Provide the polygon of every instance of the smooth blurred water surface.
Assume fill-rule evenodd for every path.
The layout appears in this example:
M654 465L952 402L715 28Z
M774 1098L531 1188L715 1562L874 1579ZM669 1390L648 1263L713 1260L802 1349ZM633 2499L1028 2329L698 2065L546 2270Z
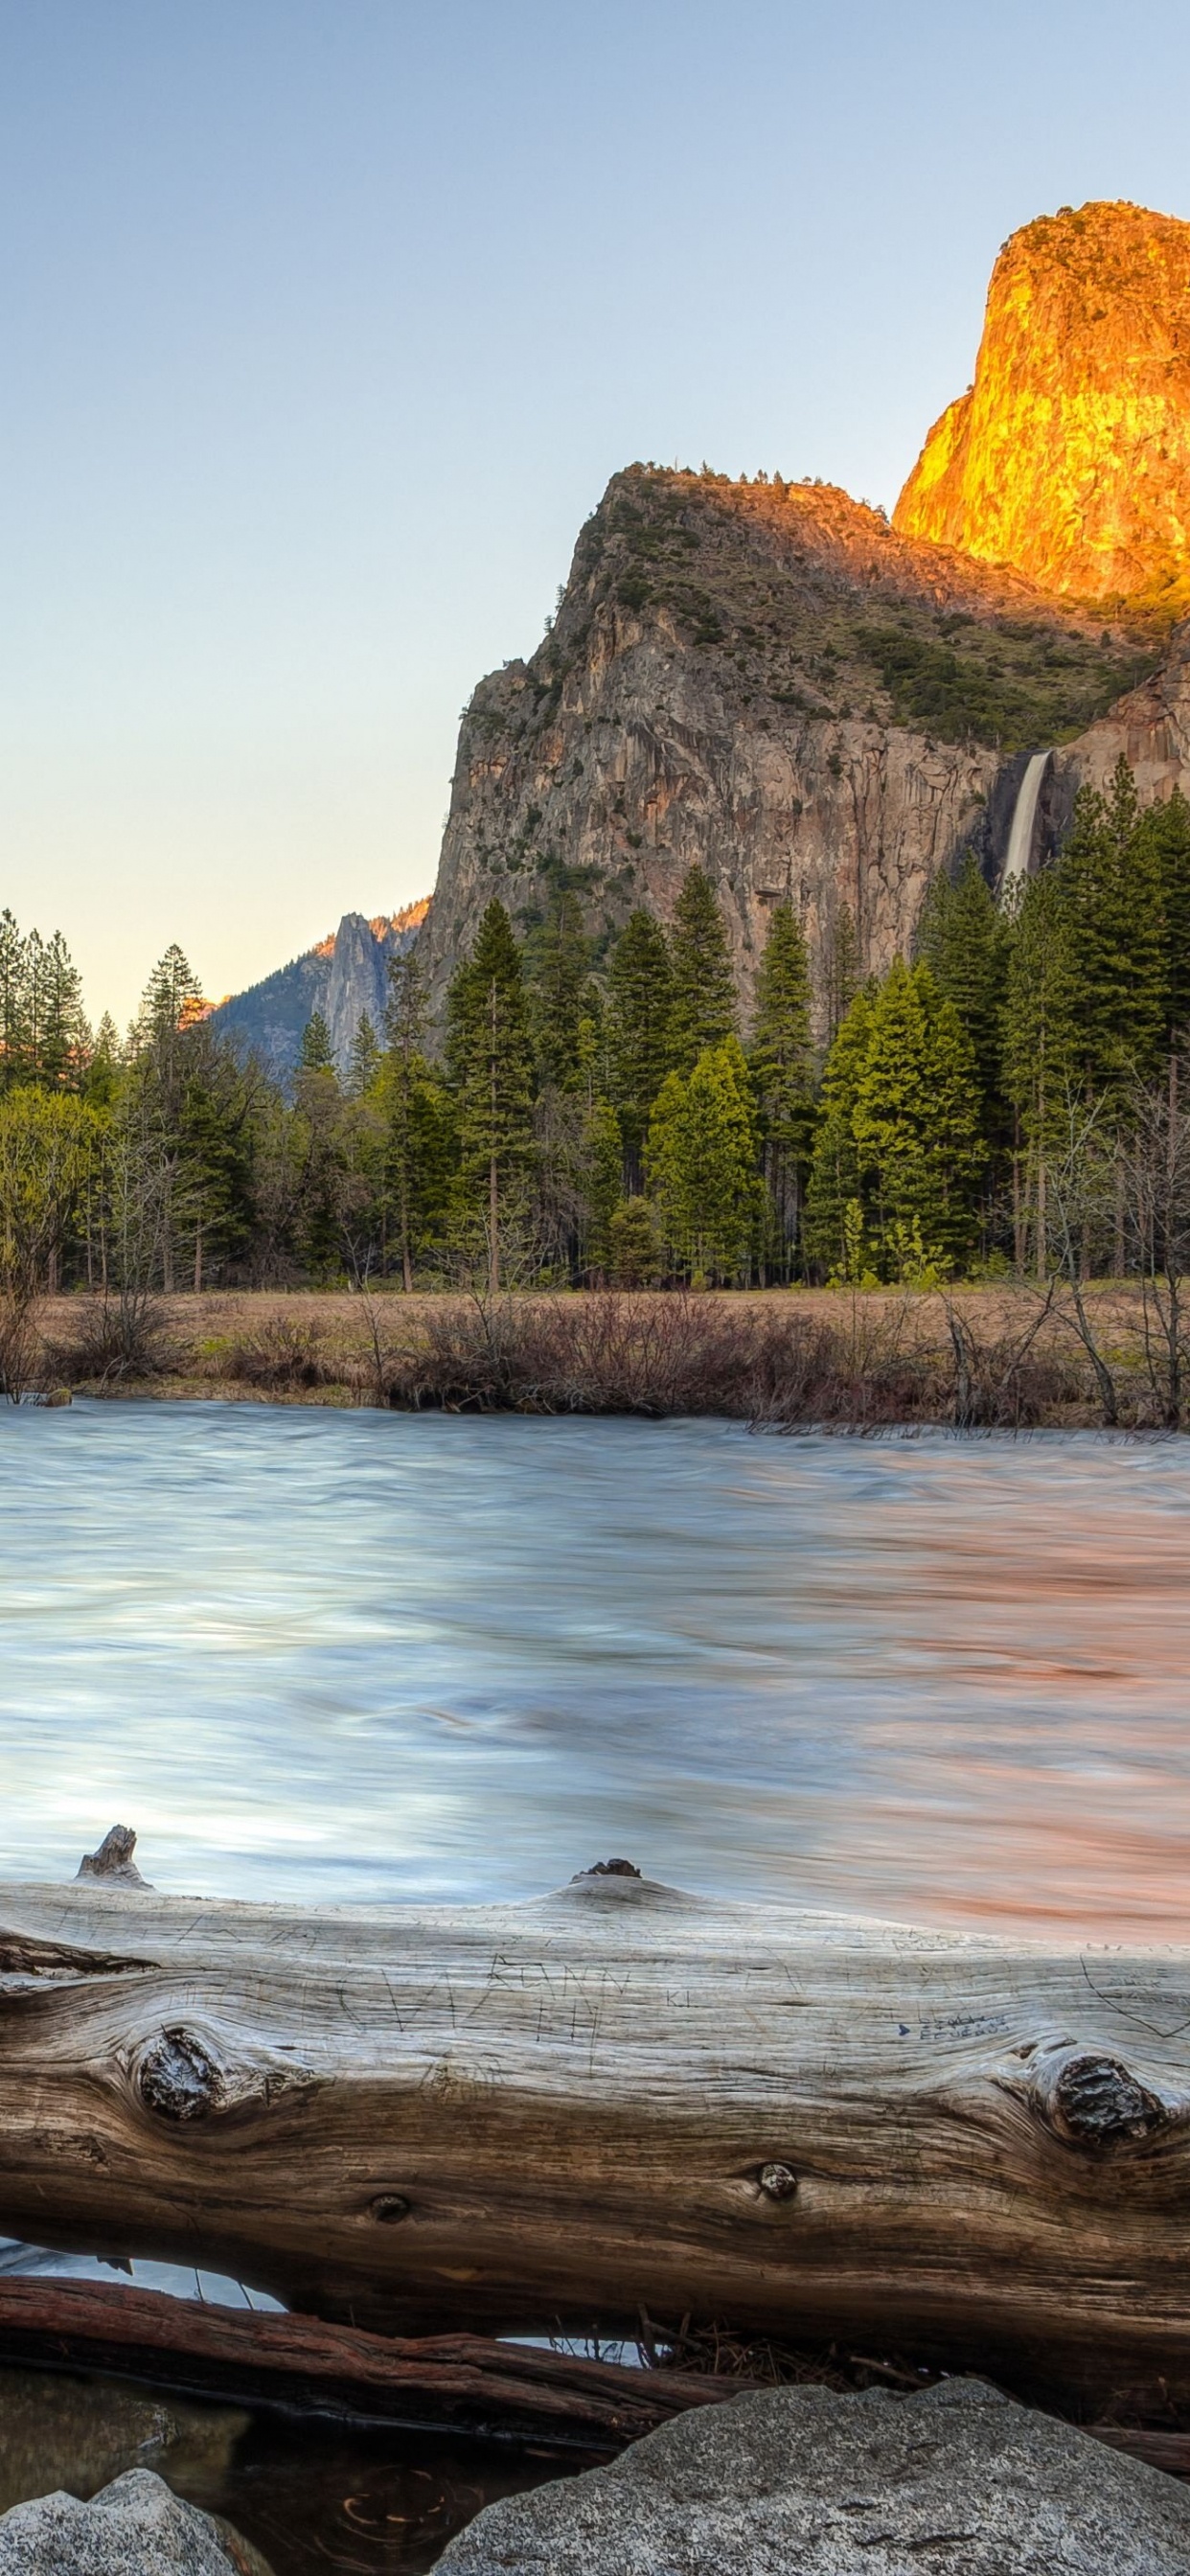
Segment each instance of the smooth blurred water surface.
M248 1406L81 1404L63 1412L0 1410L0 1871L64 1877L115 1819L137 1827L144 1873L163 1889L320 1899L539 1892L611 1853L677 1883L944 1922L1182 1938L1190 1933L1190 1444L1116 1445L1088 1435L969 1440L758 1439L726 1424L468 1420Z

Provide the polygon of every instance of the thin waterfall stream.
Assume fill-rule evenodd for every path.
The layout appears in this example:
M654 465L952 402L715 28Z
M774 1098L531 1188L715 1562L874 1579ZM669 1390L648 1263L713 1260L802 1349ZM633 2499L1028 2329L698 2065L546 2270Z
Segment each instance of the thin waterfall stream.
M1052 752L1047 750L1033 754L1029 759L1019 787L1010 829L1008 845L999 887L999 899L1002 905L1017 884L1029 874L1040 794Z

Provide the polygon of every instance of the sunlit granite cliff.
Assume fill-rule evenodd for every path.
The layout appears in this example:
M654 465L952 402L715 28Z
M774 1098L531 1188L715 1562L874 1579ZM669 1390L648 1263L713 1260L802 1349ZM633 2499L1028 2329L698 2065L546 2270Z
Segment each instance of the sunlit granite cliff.
M605 942L637 903L669 917L689 863L706 867L718 889L746 999L774 901L792 896L821 967L843 905L852 913L864 968L881 969L911 938L928 881L973 836L995 868L1029 751L1075 738L1157 662L1152 638L1045 594L1021 577L894 531L883 516L832 488L634 467L616 477L581 535L556 621L535 654L481 681L464 718L433 911L421 941L436 999L493 893L526 928L564 885L578 894L593 938Z
M1143 599L1186 611L1190 593L1190 224L1125 203L1093 203L1036 220L1010 238L995 264L973 385L937 421L897 504L893 523L903 535L958 548L981 562L1009 565L1043 588L1093 601Z

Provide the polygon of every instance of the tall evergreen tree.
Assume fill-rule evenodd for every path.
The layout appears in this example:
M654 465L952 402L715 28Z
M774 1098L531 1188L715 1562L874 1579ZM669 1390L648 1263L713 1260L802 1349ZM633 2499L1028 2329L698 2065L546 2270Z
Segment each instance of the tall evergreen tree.
M702 1054L736 1034L736 1003L734 977L721 913L712 884L702 868L690 866L676 904L671 942L672 988L669 1027L669 1056L675 1071L688 1076Z
M1163 942L1164 1021L1163 1044L1166 1052L1185 1047L1190 1037L1190 807L1179 786L1168 799L1151 805L1139 816L1134 841L1141 863L1141 882L1147 886L1155 875L1159 887Z
M331 1075L337 1077L337 1063L326 1020L321 1011L315 1010L305 1025L300 1042L298 1068L300 1073Z
M823 1013L828 1046L833 1044L861 988L859 946L853 913L845 902L840 902L830 920L821 960Z
M848 1264L848 1209L861 1208L862 1174L852 1121L871 1029L875 989L867 985L854 996L828 1052L823 1072L819 1122L815 1136L805 1211L805 1243L811 1258L829 1272L842 1272Z
M961 1262L972 1242L975 1189L985 1156L980 1131L980 1098L974 1050L953 1003L942 997L927 966L908 968L901 959L895 960L873 1001L869 1033L856 1092L852 1126L861 1170L872 1206L876 1242L887 1275L897 1276L903 1267L903 1247L911 1243L926 1261Z
M608 973L607 1045L611 1096L619 1118L625 1149L635 1177L652 1107L672 1064L670 1045L672 978L669 947L662 926L642 907L631 914L612 950Z
M973 1048L983 1103L983 1125L991 1142L1004 1141L1005 1125L1001 1077L1001 1033L1010 933L972 852L967 851L956 880L944 872L935 877L927 895L916 940L917 957L928 967L942 996L953 1003Z
M457 1160L457 1141L451 1100L436 1070L429 1064L425 1051L426 1008L422 973L415 945L389 964L390 999L386 1015L387 1048L381 1080L381 1104L386 1132L384 1155L385 1181L397 1239L403 1286L407 1294L414 1286L414 1263L446 1238L451 1186Z
M347 1097L357 1100L362 1098L376 1082L381 1066L381 1049L370 1016L362 1011L357 1022L350 1055L347 1084Z
M811 1037L811 985L808 952L799 920L788 901L774 907L757 975L756 1003L749 1062L759 1112L764 1172L785 1262L797 1239L802 1191L814 1121L813 1055Z
M1013 1168L1017 1262L1025 1260L1025 1218L1019 1181L1022 1148L1038 1266L1044 1267L1047 1220L1047 1177L1072 1088L1078 1077L1081 1049L1079 1026L1082 996L1067 905L1059 871L1052 867L1027 880L1010 931L1002 1027L1002 1081L1017 1121Z
M696 1283L728 1283L748 1276L758 1213L757 1126L747 1062L734 1035L703 1051L688 1077L671 1072L657 1097L650 1125L646 1156L649 1179L675 1265Z
M25 1078L28 1065L29 1036L25 941L11 911L6 908L0 912L0 1093L12 1088Z
M533 1053L520 952L505 907L494 897L485 911L472 955L456 968L447 997L447 1066L457 1105L461 1152L461 1183L464 1209L486 1227L489 1287L494 1294L500 1287L502 1230L510 1207L522 1196L530 1162Z
M565 1091L581 1088L580 1023L587 1014L591 945L584 930L581 909L574 892L564 891L557 896L548 919L534 941L529 964L532 1021L539 1081Z
M1059 870L1080 997L1076 1076L1090 1094L1120 1099L1133 1079L1150 1076L1159 1058L1166 1015L1165 935L1160 865L1153 833L1141 831L1135 781L1122 756L1106 793L1083 787L1076 800L1074 826L1060 856Z

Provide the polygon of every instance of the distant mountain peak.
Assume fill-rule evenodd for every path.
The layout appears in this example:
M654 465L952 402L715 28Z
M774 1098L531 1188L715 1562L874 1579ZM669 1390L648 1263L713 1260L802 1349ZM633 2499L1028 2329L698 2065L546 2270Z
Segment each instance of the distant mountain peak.
M347 912L333 933L253 987L220 1003L210 1015L223 1033L236 1037L281 1082L289 1084L297 1065L303 1031L316 1010L324 1017L341 1071L345 1073L360 1017L366 1014L379 1033L388 997L388 963L411 946L430 910L430 898L424 898L391 913L370 918Z

